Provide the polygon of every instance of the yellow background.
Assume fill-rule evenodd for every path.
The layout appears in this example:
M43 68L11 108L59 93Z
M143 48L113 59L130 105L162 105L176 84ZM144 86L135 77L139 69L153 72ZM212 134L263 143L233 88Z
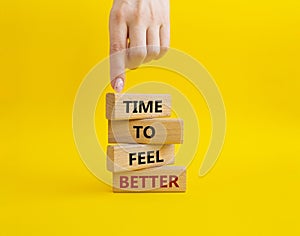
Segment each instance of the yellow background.
M188 170L188 191L184 194L112 194L110 187L97 180L82 163L73 141L72 128L72 107L76 92L86 73L99 61L108 56L108 16L112 1L95 0L81 1L39 1L35 0L21 1L0 0L0 105L0 139L1 143L0 186L0 235L118 235L164 234L170 235L300 235L299 221L300 147L299 101L300 83L300 0L274 1L211 0L207 1L171 1L171 46L186 52L201 61L214 77L222 93L227 111L227 136L222 155L213 170L203 178L198 178L198 170L203 157L198 155Z

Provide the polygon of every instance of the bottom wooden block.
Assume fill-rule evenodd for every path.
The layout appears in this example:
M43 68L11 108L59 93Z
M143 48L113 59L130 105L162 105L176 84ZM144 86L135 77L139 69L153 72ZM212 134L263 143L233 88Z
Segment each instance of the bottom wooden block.
M186 192L186 172L185 167L179 166L164 166L162 167L158 167L135 171L117 173L113 173L113 192Z

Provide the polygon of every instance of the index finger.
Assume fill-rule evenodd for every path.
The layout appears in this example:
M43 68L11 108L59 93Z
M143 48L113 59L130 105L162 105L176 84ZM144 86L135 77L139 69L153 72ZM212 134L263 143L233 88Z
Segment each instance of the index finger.
M127 27L126 23L117 22L113 19L111 19L110 22L110 57L110 77L111 85L114 89L117 92L121 92L123 89L125 78L125 60L127 41Z

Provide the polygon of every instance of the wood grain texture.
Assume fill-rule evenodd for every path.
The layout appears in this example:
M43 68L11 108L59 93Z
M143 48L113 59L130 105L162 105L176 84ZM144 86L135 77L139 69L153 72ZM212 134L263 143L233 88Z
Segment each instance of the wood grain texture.
M176 144L183 143L183 119L167 118L154 118L152 119L133 120L125 121L108 121L108 143L130 143L153 144Z
M141 119L159 117L167 117L171 116L171 96L168 94L123 94L107 93L106 96L106 118L110 120L118 120Z
M132 144L125 144L121 145L109 145L107 148L107 169L112 172L118 172L136 170L147 168L160 166L174 163L175 148L174 145L154 145Z
M177 166L161 166L163 167L150 168L142 170L134 171L127 172L113 173L113 192L186 192L186 172L185 167Z

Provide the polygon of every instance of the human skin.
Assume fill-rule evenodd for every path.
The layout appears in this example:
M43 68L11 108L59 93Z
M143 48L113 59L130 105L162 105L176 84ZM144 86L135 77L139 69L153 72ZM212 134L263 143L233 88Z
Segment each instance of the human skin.
M170 0L114 0L110 15L109 25L110 37L110 67L111 85L117 93L122 92L125 82L125 68L134 69L143 63L151 62L151 60L158 59L164 55L169 47L170 39L169 1Z

